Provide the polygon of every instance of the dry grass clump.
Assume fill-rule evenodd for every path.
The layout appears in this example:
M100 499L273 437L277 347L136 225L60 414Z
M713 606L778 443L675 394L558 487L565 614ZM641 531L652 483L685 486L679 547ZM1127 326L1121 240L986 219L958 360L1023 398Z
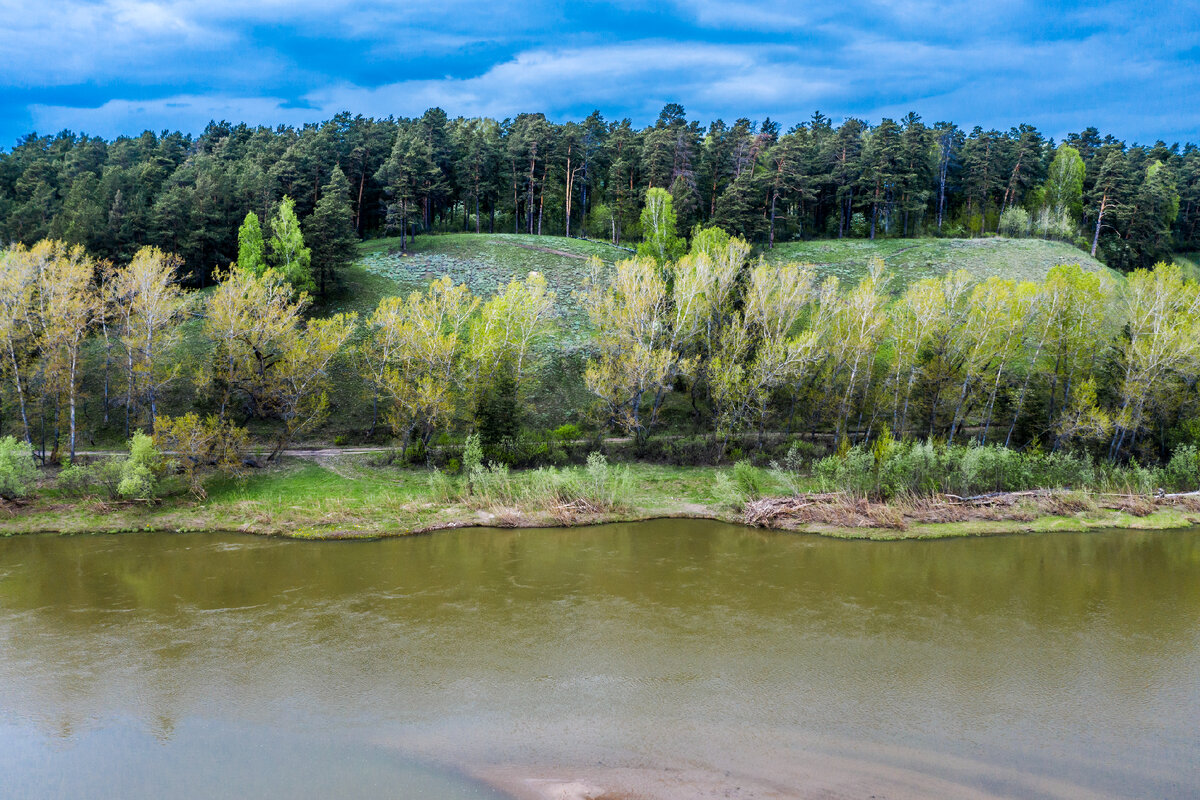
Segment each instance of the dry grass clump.
M504 506L495 506L490 510L494 517L491 523L497 527L504 528L513 528L521 526L525 520L524 516L519 508Z
M1200 496L1192 496L1172 498L1170 502L1176 507L1186 511L1200 513Z
M875 502L865 497L844 493L830 493L761 498L744 502L743 519L746 524L761 527L788 527L811 524L848 528L862 527L904 530L911 524L936 524L975 521L1031 521L1044 514L1066 515L1095 510L1096 505L1088 495L1078 492L1031 491L1014 493L1003 493L967 498L950 495L904 495L885 502ZM1150 514L1155 508L1147 499L1130 498L1125 507Z
M1130 495L1105 502L1104 507L1130 514L1139 517L1145 517L1155 512L1158 506L1155 500L1143 495Z
M1077 513L1096 510L1096 505L1092 498L1083 492L1069 491L1053 492L1037 497L1037 505L1043 513L1056 516L1069 516Z
M905 516L900 508L886 503L874 503L863 497L856 497L840 493L763 498L747 501L744 507L743 518L746 524L761 527L781 527L799 524L816 524L847 528L854 527L887 528L901 530L906 528Z

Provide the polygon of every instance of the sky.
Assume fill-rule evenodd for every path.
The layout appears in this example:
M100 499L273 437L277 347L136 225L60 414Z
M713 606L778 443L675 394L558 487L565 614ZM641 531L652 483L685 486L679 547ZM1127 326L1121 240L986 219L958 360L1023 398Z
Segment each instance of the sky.
M681 102L691 120L773 119L787 128L820 110L836 122L853 115L871 122L915 111L927 120L1006 129L1025 121L1058 138L1091 125L1128 141L1200 142L1200 2L1007 2L1003 0L918 0L775 2L538 0L349 2L342 0L0 0L0 148L11 148L25 133L69 130L107 137L168 129L199 133L211 119L272 125L323 121L343 110L373 116L414 116L435 105L453 115L507 117L538 110L555 120L581 119L593 110L642 125L653 122L664 103Z

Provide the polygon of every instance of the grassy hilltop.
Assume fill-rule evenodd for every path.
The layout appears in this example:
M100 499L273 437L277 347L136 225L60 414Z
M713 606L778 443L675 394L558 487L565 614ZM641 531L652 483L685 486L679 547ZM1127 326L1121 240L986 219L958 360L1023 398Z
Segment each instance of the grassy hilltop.
M399 252L399 239L374 239L359 245L362 256L353 275L348 308L368 312L381 295L424 289L429 281L444 274L469 284L475 294L487 297L508 280L535 271L543 273L558 296L561 316L572 326L585 316L572 295L587 274L586 258L595 255L608 264L631 256L631 251L598 241L559 237L504 234L443 234L416 237L405 256ZM1051 266L1076 262L1086 269L1108 270L1102 263L1067 243L1034 239L878 239L874 241L861 239L821 240L780 244L761 254L771 263L801 262L813 264L821 276L834 275L846 285L853 285L866 273L871 257L882 258L893 275L893 292L914 281L964 268L978 279L993 275L1032 280L1043 278Z

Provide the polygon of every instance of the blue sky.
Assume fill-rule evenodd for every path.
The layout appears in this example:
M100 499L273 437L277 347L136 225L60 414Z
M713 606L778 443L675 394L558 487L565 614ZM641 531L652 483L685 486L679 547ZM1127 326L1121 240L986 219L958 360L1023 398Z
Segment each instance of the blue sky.
M772 117L787 127L819 109L837 121L852 115L873 121L915 110L927 120L1005 128L1026 121L1057 137L1091 124L1128 140L1200 141L1200 1L1051 3L911 0L811 2L547 2L543 0L345 2L341 0L0 0L0 146L7 148L30 129L47 134L66 128L109 137L169 128L197 132L212 118L267 124L317 122L343 110L370 115L415 115L436 104L452 115L507 117L523 111L543 111L554 119L581 118L597 107L609 118L631 117L636 124L651 122L665 102L680 102L694 120Z

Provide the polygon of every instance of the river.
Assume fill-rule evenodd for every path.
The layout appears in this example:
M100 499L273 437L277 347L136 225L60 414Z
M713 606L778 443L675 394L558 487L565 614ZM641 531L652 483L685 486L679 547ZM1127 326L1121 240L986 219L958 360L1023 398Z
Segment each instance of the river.
M1171 798L1200 796L1200 531L1110 532L883 543L839 540L682 520L562 530L465 530L368 542L297 542L219 533L0 538L0 798L280 798L721 797Z

